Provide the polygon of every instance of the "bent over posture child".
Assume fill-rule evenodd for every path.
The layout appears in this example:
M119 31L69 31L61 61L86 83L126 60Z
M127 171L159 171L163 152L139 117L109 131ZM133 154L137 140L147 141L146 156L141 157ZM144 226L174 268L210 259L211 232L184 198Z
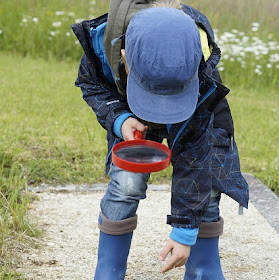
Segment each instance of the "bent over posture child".
M76 83L81 89L85 100L95 113L100 124L107 130L108 150L106 169L110 176L110 181L106 192L101 201L101 211L98 222L100 232L98 254L98 261L95 274L95 280L109 280L124 279L133 232L137 225L137 210L140 199L145 199L149 174L127 172L111 164L110 151L114 144L121 141L134 139L134 133L137 129L144 134L146 139L161 142L165 137L172 152L172 162L173 168L171 198L171 212L166 221L172 226L170 237L160 256L161 261L171 252L171 257L162 269L163 273L175 267L186 265L185 279L220 280L224 278L221 267L218 246L218 240L223 230L224 220L219 214L219 204L221 193L225 193L237 201L241 206L248 207L248 186L240 171L238 153L234 137L233 124L228 104L225 98L229 91L221 82L216 66L220 58L220 51L214 40L214 34L206 17L198 11L176 1L124 0L113 0L110 5L109 13L96 19L72 25L72 27L84 50Z

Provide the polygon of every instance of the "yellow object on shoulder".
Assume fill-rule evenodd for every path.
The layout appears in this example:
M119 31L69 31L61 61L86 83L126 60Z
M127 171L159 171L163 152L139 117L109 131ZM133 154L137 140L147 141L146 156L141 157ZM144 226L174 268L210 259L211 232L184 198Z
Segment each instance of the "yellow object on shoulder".
M206 32L201 28L199 26L200 37L202 50L205 60L206 61L207 61L211 53L209 46Z

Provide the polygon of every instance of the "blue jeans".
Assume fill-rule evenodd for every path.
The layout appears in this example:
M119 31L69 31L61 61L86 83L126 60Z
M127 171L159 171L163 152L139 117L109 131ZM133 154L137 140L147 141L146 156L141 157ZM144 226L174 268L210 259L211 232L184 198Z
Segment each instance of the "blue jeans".
M147 183L151 174L143 173L137 173L129 172L119 168L112 164L111 166L110 175L111 180L108 184L108 188L104 196L101 201L101 210L105 217L112 221L123 220L135 216L138 206L140 200L146 198ZM211 196L210 201L208 208L206 212L202 218L202 222L217 222L219 218L219 204L221 193L213 188L211 192Z

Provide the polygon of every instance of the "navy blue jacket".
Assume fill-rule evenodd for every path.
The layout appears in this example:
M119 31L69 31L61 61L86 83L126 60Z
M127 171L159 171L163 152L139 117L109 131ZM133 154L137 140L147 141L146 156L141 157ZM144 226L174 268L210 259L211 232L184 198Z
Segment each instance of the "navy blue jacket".
M233 136L233 124L228 104L225 98L229 91L221 82L216 66L220 58L220 51L214 40L214 35L209 22L205 16L198 11L183 4L183 11L192 17L206 32L210 43L213 48L211 56L206 62L202 59L199 70L200 90L199 106L192 117L185 122L172 125L169 131L165 128L150 130L147 134L147 139L162 142L163 138L167 138L168 144L172 149L172 162L173 168L172 185L171 214L167 218L168 224L177 227L198 227L201 222L201 217L205 212L209 202L211 189L213 187L227 194L247 208L248 204L248 186L240 171L238 152ZM126 98L119 94L115 84L110 83L102 71L102 65L93 48L90 36L90 27L95 27L107 21L107 13L95 19L72 25L72 29L83 47L84 54L81 60L77 79L75 85L81 88L84 99L93 110L103 128L107 130L108 154L106 165L107 173L110 165L110 151L114 144L121 141L113 132L113 124L117 117L124 113L131 113Z

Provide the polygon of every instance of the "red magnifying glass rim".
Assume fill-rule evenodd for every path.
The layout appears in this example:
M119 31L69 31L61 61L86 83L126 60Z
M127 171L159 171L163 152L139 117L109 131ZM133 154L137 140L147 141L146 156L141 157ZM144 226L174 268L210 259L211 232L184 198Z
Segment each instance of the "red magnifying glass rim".
M135 139L137 140L133 140L121 142L115 145L112 149L112 162L117 166L127 171L138 173L150 173L160 171L166 168L170 165L171 159L171 150L166 146L160 143L154 141L139 139ZM119 158L116 154L117 151L123 148L125 148L131 146L135 146L137 145L141 145L143 146L155 148L159 150L164 151L167 155L167 157L163 160L158 162L146 163L138 163L129 161Z

